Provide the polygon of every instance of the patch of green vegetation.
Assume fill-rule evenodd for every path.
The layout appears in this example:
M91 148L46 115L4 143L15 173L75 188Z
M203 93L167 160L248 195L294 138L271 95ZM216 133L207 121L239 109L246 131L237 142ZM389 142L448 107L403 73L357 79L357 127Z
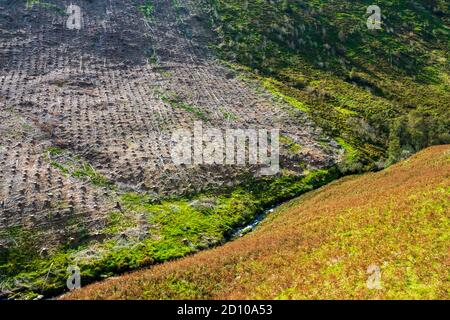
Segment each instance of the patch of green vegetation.
M288 136L284 135L280 135L280 142L285 145L286 145L287 148L289 153L292 155L296 155L301 151L302 147L291 138Z
M114 183L109 180L105 177L96 171L90 164L83 160L79 157L70 155L72 154L66 150L56 147L51 147L46 150L51 165L65 174L76 178L88 180L94 185L99 187L108 188L114 188Z
M331 169L314 171L303 177L285 176L264 178L260 181L249 180L238 187L220 193L208 192L189 197L157 199L148 194L134 193L126 193L118 197L121 209L110 213L107 226L102 232L108 237L102 242L85 242L75 248L68 246L62 246L45 255L39 252L39 242L36 242L37 233L25 232L10 233L18 245L0 251L0 269L5 290L14 287L16 291L8 296L19 298L33 298L39 294L52 295L60 293L65 289L68 266L76 265L80 268L82 285L112 275L185 256L191 253L220 244L229 239L235 229L248 223L265 210L281 202L323 185L336 178L337 170ZM143 238L125 232L130 229L136 229L147 235ZM146 220L140 222L135 218L140 215ZM22 281L24 285L14 286L18 281Z
M290 96L284 94L280 91L277 88L275 84L276 80L271 79L267 79L263 81L263 86L270 92L274 95L282 99L287 103L292 106L304 112L308 112L308 107L302 102Z
M432 115L437 113L432 110L426 112L412 111L406 115L400 116L391 122L388 152L389 157L387 161L391 164L401 160L422 149L429 145L440 144L444 144L450 142L450 109L445 113L446 117L437 117Z
M187 103L183 101L182 100L180 96L174 92L167 92L161 93L160 91L160 96L162 100L163 101L168 104L174 108L182 109L196 116L197 118L202 120L206 122L210 120L209 119L206 113L202 110L197 107Z
M94 169L91 165L87 163L83 163L80 168L79 168L71 173L73 177L80 178L88 178L90 182L94 185L101 187L110 187L114 184L113 183L103 176L94 170Z
M68 276L67 271L67 266L76 264L71 255L76 252L79 248L73 248L69 242L63 244L58 248L49 248L46 240L49 237L42 236L49 231L42 227L36 227L32 229L24 228L19 226L4 229L0 234L1 238L9 242L9 245L0 247L0 295L5 295L11 298L28 299L32 299L45 292L49 296L59 293L65 282ZM77 217L72 217L64 221L66 228L74 230L69 235L81 239L86 232L82 221ZM59 212L60 208L55 206L55 212Z
M103 230L104 233L112 235L115 235L129 228L137 226L137 222L135 218L134 218L132 214L128 214L128 212L124 212L116 210L109 213L107 223L107 228Z
M238 120L238 116L232 112L229 111L222 107L218 109L219 110L228 122L229 121Z
M176 15L176 19L179 32L184 36L189 38L191 34L191 32L189 28L190 26L184 21L183 16L188 12L188 8L184 5L183 5L182 1L176 0L171 0L171 4L173 9L174 9Z
M348 174L361 173L365 171L363 167L361 159L362 159L363 155L360 150L354 147L353 144L340 137L334 139L344 150L344 157L341 161L338 166L340 170L343 174ZM385 163L382 163L378 166L382 167Z
M22 129L26 130L24 131L29 131L33 129L33 126L27 123L23 123L22 125Z
M340 112L345 115L352 116L356 116L359 115L355 112L351 110L349 110L345 108L340 107L336 107L336 110Z
M194 300L196 296L197 297L201 297L203 292L203 294L205 294L204 290L201 290L204 288L199 288L197 285L192 282L188 281L184 279L178 279L175 277L170 277L167 280L168 291L170 291L166 294L169 296L174 294L178 294L184 296L189 296L193 297Z
M198 118L204 121L208 121L209 120L205 113L200 109L187 103L183 102L176 104L172 104L172 106L180 108L193 114Z
M41 6L41 7L46 9L50 9L57 12L61 14L65 14L65 10L57 5L51 3L43 2L40 0L27 0L26 4L26 8L29 10L33 8L36 5Z
M69 175L70 175L70 170L64 166L59 163L55 161L51 161L50 163L52 167L53 167L59 170L63 173Z
M346 157L349 161L353 161L357 159L358 155L358 151L343 139L341 138L337 138L335 139L338 144L343 147L345 151Z
M64 151L64 150L58 147L50 147L46 150L51 154L49 155L56 156L61 155Z
M149 59L149 62L152 64L157 66L158 64L158 58L157 53L155 49L156 48L152 48L152 53Z
M153 1L151 0L146 0L144 4L139 6L139 10L144 16L147 20L148 21L153 21L154 17L153 18L154 12L154 8Z

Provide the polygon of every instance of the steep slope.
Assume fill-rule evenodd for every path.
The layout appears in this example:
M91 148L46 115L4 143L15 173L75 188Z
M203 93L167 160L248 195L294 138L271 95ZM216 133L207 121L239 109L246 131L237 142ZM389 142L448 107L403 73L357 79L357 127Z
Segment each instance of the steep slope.
M66 288L67 266L76 265L81 268L84 279L98 279L131 269L179 257L224 242L234 228L247 222L264 209L326 182L334 175L327 170L339 160L342 149L313 124L304 112L292 110L287 104L276 101L264 89L240 79L238 74L221 63L208 48L208 31L203 28L195 8L188 2L180 4L169 0L79 1L0 0L0 296L32 298L40 294L55 294ZM282 174L257 181L258 165L175 165L171 157L172 133L178 129L192 130L196 121L222 132L228 129L281 129L282 144L281 157ZM70 4L80 5L83 17L82 30L66 29L66 10Z
M364 0L271 1L253 0L196 0L210 17L211 28L215 31L217 51L226 59L234 63L236 68L244 67L249 68L249 76L257 79L271 92L296 108L306 111L315 122L349 151L349 158L341 167L345 171L361 171L391 164L429 145L450 143L450 94L449 59L450 17L449 2L444 0L386 0L377 2ZM369 5L378 5L381 15L381 30L368 30L367 21L373 13L367 13Z
M89 286L64 296L64 299L262 299L313 299L366 299L370 298L391 299L448 299L449 288L450 206L450 145L432 147L408 159L381 172L347 177L300 197L276 211L255 232L225 246L172 262ZM379 289L368 289L368 285L374 287L379 285Z
M33 298L40 294L58 294L66 287L67 266L79 265L85 283L134 269L181 257L226 242L237 227L244 225L269 208L328 182L343 172L357 172L386 166L429 145L450 142L450 105L448 67L448 4L444 1L382 1L383 30L369 31L366 25L366 8L372 1L342 1L126 0L122 1L102 0L0 0L0 296ZM259 178L257 165L175 165L171 158L171 135L175 129L190 129L199 121L222 132L230 128L281 129L281 171L277 176ZM83 27L80 31L65 28L68 4L80 5L83 15Z

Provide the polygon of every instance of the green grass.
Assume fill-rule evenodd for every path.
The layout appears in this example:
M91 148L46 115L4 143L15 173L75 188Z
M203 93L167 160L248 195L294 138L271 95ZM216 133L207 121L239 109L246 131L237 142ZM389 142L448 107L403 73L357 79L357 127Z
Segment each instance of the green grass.
M283 135L280 135L280 142L287 147L288 153L291 155L296 155L302 150L302 146L297 143L291 138L287 136Z
M66 150L56 147L49 147L46 152L49 158L48 160L53 167L59 170L66 175L83 180L87 180L94 185L98 187L109 188L115 188L114 183L96 171L88 162L84 160L79 157L74 156Z
M186 111L192 114L197 118L206 122L210 120L209 119L207 115L204 111L199 108L188 103L182 100L176 93L172 92L162 92L158 93L160 94L162 101L166 103L172 107L176 109L181 109Z
M307 106L302 102L290 96L284 94L280 91L277 88L273 83L277 80L269 79L267 79L263 81L263 86L270 92L275 96L280 98L284 100L287 103L295 108L305 112L309 111Z
M154 9L153 1L151 0L146 0L145 3L145 4L139 6L139 10L144 16L147 20L148 21L153 21Z
M101 187L111 187L113 183L108 180L108 179L97 172L94 169L91 165L87 163L83 163L81 167L75 171L71 173L72 176L78 178L87 178L93 185Z
M357 159L358 157L358 151L354 148L353 148L351 144L347 143L344 139L340 138L336 138L336 142L344 148L346 154L346 158L350 161L353 161Z
M29 10L33 9L34 6L37 5L42 7L43 8L52 10L60 14L65 14L65 10L57 5L51 3L43 2L40 0L27 0L26 4L26 8Z
M235 113L228 111L225 108L221 107L219 109L220 113L221 112L225 119L229 121L238 120L239 118Z

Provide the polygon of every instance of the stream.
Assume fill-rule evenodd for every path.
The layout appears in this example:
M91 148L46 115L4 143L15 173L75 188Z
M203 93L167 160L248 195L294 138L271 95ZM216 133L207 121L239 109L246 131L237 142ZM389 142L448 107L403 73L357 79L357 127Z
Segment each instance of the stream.
M266 218L268 214L274 212L275 208L271 208L256 216L252 221L245 225L236 229L232 234L230 238L230 240L235 240L255 230L258 225Z

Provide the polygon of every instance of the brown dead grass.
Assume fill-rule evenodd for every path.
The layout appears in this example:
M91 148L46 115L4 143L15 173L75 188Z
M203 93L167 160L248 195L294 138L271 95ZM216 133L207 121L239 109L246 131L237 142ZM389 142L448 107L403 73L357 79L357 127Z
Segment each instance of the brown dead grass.
M283 206L272 215L253 233L216 249L88 286L62 297L66 299L308 299L449 299L449 260L450 149L449 145L430 148L382 172L344 178L318 190L305 195ZM369 276L367 269L372 263L380 267L382 290L368 290L366 283Z

